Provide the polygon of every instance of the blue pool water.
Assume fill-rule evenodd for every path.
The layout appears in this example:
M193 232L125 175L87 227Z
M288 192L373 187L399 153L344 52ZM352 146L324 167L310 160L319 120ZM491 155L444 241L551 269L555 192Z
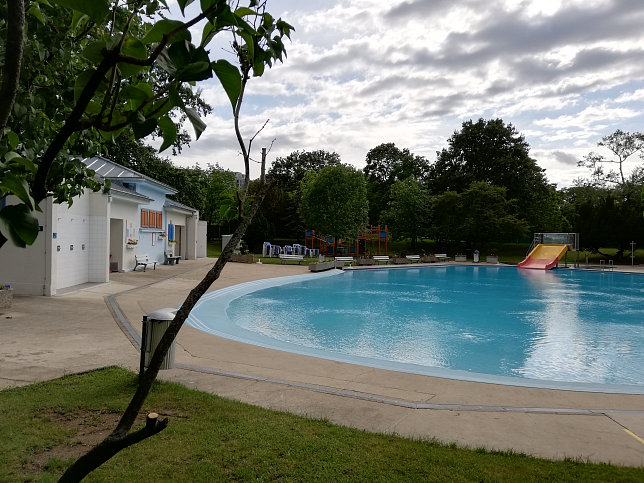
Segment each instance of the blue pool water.
M339 360L422 373L444 369L463 379L487 380L484 375L531 380L644 386L644 277L633 274L563 270L552 271L520 270L512 267L446 266L393 269L345 271L339 274L317 275L257 282L209 294L193 310L189 323L203 330L251 343Z

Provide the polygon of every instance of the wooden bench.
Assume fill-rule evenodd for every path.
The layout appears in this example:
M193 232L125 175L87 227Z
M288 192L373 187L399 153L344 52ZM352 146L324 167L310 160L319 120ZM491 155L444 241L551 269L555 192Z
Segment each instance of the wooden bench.
M410 262L414 262L415 260L418 264L419 263L421 259L420 255L406 255L406 257Z
M157 261L150 260L149 256L147 255L135 255L135 265L134 270L135 272L138 266L143 266L144 273L146 270L146 268L148 264L153 264L154 271L156 268Z
M169 265L179 264L179 259L180 261L181 256L175 256L166 252L164 252L165 260L164 264Z
M385 262L385 264L388 264L390 259L390 257L389 256L385 256L375 255L373 258L374 262L378 264L381 262Z
M439 260L437 261L441 261L445 262L450 260L450 257L446 256L448 255L444 253L440 253L433 255Z
M348 261L350 264L355 262L354 257L348 256L338 256L340 257L335 257L335 261L339 262L343 262L343 264L347 263Z
M288 254L280 254L279 257L281 259L281 263L283 264L287 261L289 260L298 261L298 265L299 264L304 260L304 256L302 255Z

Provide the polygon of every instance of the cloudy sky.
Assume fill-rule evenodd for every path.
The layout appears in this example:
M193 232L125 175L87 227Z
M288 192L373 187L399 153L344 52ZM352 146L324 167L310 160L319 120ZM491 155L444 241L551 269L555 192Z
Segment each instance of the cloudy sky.
M617 130L644 131L644 2L640 0L338 0L268 0L268 12L291 23L296 29L287 45L288 59L249 83L241 118L242 131L250 137L270 118L269 122L254 142L253 158L260 159L259 149L275 140L268 162L297 150L325 150L339 153L343 162L363 168L367 151L382 143L391 142L431 161L465 120L501 118L522 133L531 147L531 156L545 169L548 179L563 188L588 171L575 165L579 158L596 148L601 137ZM204 97L215 109L206 120L208 127L200 139L171 160L181 166L215 164L236 171L244 171L235 138L229 101L216 81L204 84ZM257 177L260 165L253 165L251 175ZM635 158L628 167L641 162Z

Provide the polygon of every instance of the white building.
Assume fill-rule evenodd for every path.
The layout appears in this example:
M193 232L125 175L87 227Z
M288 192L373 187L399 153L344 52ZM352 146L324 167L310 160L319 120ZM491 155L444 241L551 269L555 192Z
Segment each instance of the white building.
M104 283L109 281L109 271L132 271L135 266L135 254L148 255L150 259L164 264L167 255L190 259L206 257L206 222L198 220L198 210L165 198L178 192L174 188L101 157L94 157L83 160L88 167L95 171L98 178L111 181L111 187L108 193L86 191L83 195L75 199L72 206L55 204L50 196L40 204L42 212L38 214L41 231L34 244L26 248L18 248L7 242L0 251L0 282L11 285L18 294L41 295L55 295L59 290L90 282Z

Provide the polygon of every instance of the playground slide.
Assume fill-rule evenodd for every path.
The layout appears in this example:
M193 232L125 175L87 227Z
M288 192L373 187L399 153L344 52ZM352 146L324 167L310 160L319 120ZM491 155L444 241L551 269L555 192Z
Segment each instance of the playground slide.
M568 245L542 244L538 244L523 261L518 264L518 268L534 269L549 270L555 267L560 259L562 258L568 249Z

